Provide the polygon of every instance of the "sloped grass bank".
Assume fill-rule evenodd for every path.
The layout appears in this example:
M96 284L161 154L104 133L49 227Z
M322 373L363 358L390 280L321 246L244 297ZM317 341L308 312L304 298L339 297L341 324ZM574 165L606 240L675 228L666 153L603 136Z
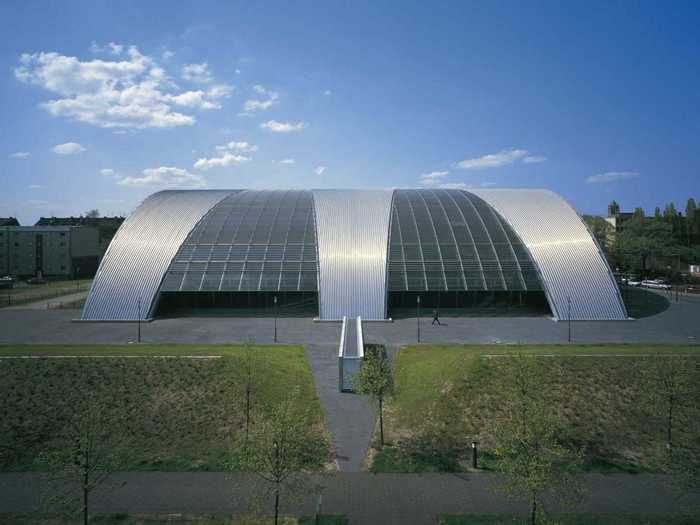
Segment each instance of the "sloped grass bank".
M75 415L75 408L88 398L96 400L110 415L110 429L125 438L114 452L121 470L213 471L225 469L230 444L241 438L245 427L245 406L248 363L252 363L251 410L253 422L271 406L293 393L295 401L307 416L309 425L325 434L322 412L310 369L302 346L251 346L248 351L244 345L100 345L49 346L0 346L0 356L14 356L0 359L0 465L4 471L43 470L40 456L58 445L57 438ZM319 468L327 458L311 458ZM52 358L48 356L80 356L73 358ZM17 356L33 356L39 358L24 359Z
M652 408L649 396L655 356L670 354L686 359L695 384L700 384L700 346L636 345L608 345L496 346L492 345L448 346L417 345L402 347L396 356L395 369L396 392L386 405L385 424L389 445L382 450L371 450L373 472L393 472L464 471L471 464L471 441L478 442L480 468L489 468L492 440L485 430L488 420L499 417L499 392L493 386L501 364L513 354L530 354L547 371L554 407L566 421L567 433L561 438L586 451L586 470L605 472L637 472L661 470L660 461L665 443L665 420ZM698 411L697 400L688 399L685 404Z

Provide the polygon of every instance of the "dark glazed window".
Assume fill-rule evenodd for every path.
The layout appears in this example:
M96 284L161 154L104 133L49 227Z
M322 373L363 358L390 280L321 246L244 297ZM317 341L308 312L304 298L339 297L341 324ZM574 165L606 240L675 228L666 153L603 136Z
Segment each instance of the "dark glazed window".
M179 250L168 270L160 291L316 291L318 271L316 240L312 193L308 191L243 191L229 196L213 208L192 231Z
M394 196L390 237L388 269L388 291L464 291L541 291L542 287L536 268L527 250L510 226L485 202L477 196L461 190L397 190Z

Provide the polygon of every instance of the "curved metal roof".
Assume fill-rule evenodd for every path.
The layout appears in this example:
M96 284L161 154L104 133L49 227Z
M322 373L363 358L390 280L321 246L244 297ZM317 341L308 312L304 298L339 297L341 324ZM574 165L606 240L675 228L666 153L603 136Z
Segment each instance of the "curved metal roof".
M317 252L312 193L307 191L262 190L247 190L232 194L214 206L189 234L181 246L169 267L161 287L161 292L193 291L316 291L318 278Z
M509 223L528 249L542 276L546 294L554 317L561 319L585 320L621 320L628 317L617 285L603 254L587 227L577 213L562 197L548 190L520 189L471 190L490 205Z
M232 193L232 191L202 190L176 190L158 192L148 197L127 219L118 230L102 260L84 307L82 320L138 320L140 303L140 319L148 318L155 301L161 281L172 259L187 236L201 218L217 203Z
M601 251L580 217L560 196L546 190L478 190L470 191L438 189L434 190L330 190L296 191L187 190L159 192L147 198L121 226L101 263L83 312L83 320L136 320L141 299L141 318L148 318L156 306L159 291L318 291L321 319L340 319L344 316L371 319L386 318L387 291L453 290L518 291L545 290L554 318L567 319L571 302L571 319L613 320L627 317L619 291Z
M327 320L361 316L364 320L384 319L386 315L386 292L387 244L393 190L313 190L317 225L319 264L319 294L320 318Z

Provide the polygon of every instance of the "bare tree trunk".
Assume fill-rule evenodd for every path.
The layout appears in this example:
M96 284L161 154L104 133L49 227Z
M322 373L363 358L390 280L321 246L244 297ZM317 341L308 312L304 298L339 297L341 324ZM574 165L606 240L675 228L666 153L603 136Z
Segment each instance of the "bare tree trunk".
M246 444L248 439L250 422L250 399L251 391L250 384L247 384L246 389L246 424L245 428L246 436Z
M530 519L531 525L536 525L537 503L537 499L535 494L533 491L532 496L531 518L531 521Z
M279 485L278 485L275 490L275 514L274 521L275 525L278 525L279 507Z
M669 404L667 422L667 450L669 454L671 454L672 444L672 431L674 400L675 402L674 396L669 397Z
M379 399L379 409L380 431L380 446L383 447L384 445L383 421L383 400L381 396Z

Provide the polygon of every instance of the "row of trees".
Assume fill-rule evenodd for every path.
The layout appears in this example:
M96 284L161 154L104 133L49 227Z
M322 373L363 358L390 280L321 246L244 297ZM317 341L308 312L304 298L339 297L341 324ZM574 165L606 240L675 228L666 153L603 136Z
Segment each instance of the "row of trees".
M673 203L667 204L663 211L657 207L653 217L645 217L644 211L640 208L635 209L632 217L624 221L618 231L614 232L612 226L601 217L584 215L584 219L606 254L612 268L638 273L644 276L651 274L661 274L678 281L687 273L687 265L700 263L700 213L694 199L690 198L687 203L685 215L679 214ZM619 212L619 206L614 200L609 207L610 213Z
M481 431L492 440L493 469L504 476L505 482L500 488L509 496L528 503L530 508L529 521L534 525L546 517L545 503L554 502L566 506L580 501L584 495L581 479L586 453L585 447L580 446L557 407L552 379L538 357L523 355L503 357L491 379L500 395L498 413L489 419ZM681 489L696 489L700 487L700 422L693 408L700 391L693 378L697 377L698 360L682 355L660 355L638 359L635 375L646 385L647 401L658 418L664 421L664 434L658 436L659 448L663 448L661 466L667 470ZM379 409L380 447L384 447L383 402L393 391L394 386L390 364L384 352L372 352L367 357L357 377L356 388L376 401ZM437 426L439 433L456 433L456 426L444 423ZM431 439L430 443L454 443L455 437L450 435ZM455 418L454 406L448 417Z

